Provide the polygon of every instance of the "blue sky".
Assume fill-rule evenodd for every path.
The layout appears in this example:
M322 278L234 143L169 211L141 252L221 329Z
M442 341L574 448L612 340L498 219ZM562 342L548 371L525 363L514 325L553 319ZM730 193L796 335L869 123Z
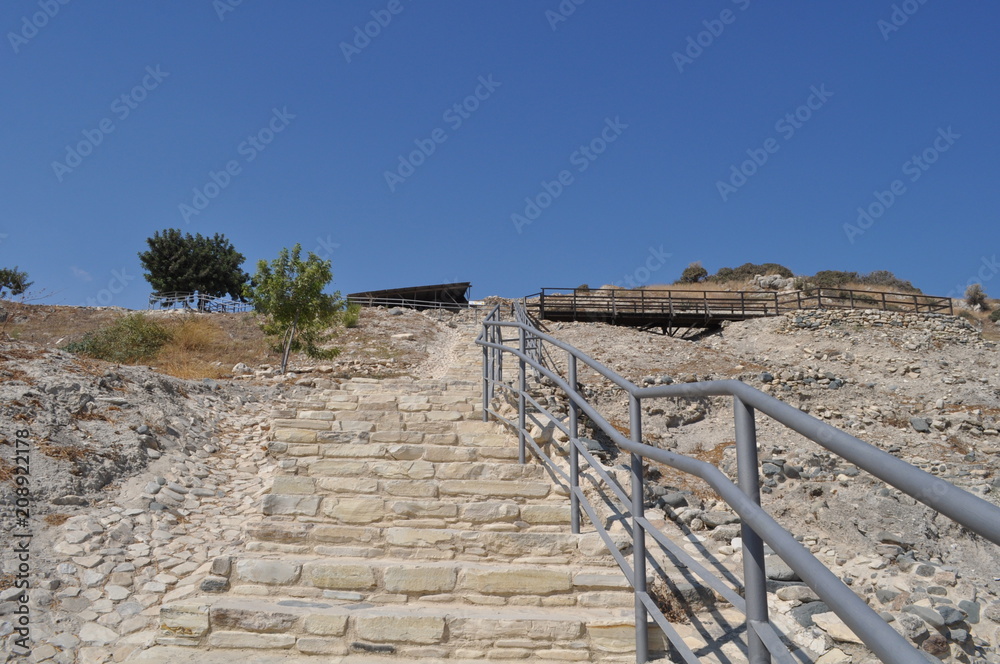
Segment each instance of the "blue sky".
M142 308L149 292L137 256L154 231L170 228L206 235L224 233L247 258L246 269L296 242L332 261L336 288L344 292L471 280L473 297L526 295L543 286L670 283L690 261L701 260L710 271L747 262L778 262L803 275L825 269L890 270L932 294L952 294L971 280L997 293L1000 125L997 121L1000 5L968 0L678 1L542 0L531 2L244 0L90 3L79 0L7 0L0 10L2 127L0 266L20 266L55 305L97 303Z

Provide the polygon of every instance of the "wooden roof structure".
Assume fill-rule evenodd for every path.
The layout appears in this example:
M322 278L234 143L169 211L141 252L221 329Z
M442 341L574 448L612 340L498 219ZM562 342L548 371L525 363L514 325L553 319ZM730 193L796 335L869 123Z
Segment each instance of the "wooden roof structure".
M397 306L418 309L428 309L439 308L454 309L465 308L469 306L468 293L471 288L471 282L455 282L457 283L429 285L361 292L348 294L348 301L365 306Z

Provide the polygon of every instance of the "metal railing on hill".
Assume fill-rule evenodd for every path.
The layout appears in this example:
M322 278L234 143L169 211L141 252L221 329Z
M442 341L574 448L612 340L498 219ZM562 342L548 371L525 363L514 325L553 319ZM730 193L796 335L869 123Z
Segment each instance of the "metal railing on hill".
M167 292L163 293L151 293L148 299L149 309L189 309L197 311L224 313L236 313L253 311L253 305L247 302L220 297L214 297L194 292Z
M382 298L350 296L347 302L368 307L397 307L421 309L442 309L456 311L481 308L480 306L469 302L464 303L440 301L422 300L401 297L397 298Z
M629 290L619 289L543 288L541 292L525 297L526 306L538 312L538 318L553 320L588 320L643 325L657 325L662 322L684 325L773 316L801 309L862 309L922 313L953 314L952 300L948 297L836 288L818 288L785 292L753 291L698 291L678 289L649 289Z
M680 656L690 664L700 661L660 610L647 589L647 535L744 614L750 663L794 664L794 660L768 617L764 555L765 542L883 662L891 664L927 664L923 656L761 507L759 488L760 476L756 430L756 411L796 432L996 544L1000 544L1000 508L739 381L726 380L640 388L572 346L547 335L525 321L526 315L518 314L515 321L502 321L499 305L486 316L477 343L483 348L483 421L493 417L518 431L520 461L525 464L528 449L570 488L572 531L579 534L581 511L587 515L623 571L634 591L637 663L649 661L648 621L651 617ZM644 517L644 459L658 462L706 481L742 520L743 594L704 567ZM642 443L642 403L653 398L728 396L733 398L738 485L712 464ZM633 552L631 564L618 549L580 486L581 458L631 514ZM630 438L625 437L589 403L576 380L580 362L621 388L629 396ZM584 415L622 450L630 454L631 491L626 493L580 441L579 424ZM569 471L564 470L533 440L525 426L529 404L533 411L549 418L569 439ZM563 422L527 390L526 372L529 367L551 381L569 400L568 420ZM516 422L501 416L491 403L501 390L517 396L518 413ZM566 377L540 361L539 345L547 345L566 354ZM503 380L504 354L518 361L517 384ZM505 330L517 335L504 337Z

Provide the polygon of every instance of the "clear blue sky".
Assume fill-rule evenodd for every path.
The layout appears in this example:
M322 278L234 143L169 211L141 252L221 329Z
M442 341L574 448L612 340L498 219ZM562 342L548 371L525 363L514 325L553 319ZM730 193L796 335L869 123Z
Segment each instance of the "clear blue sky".
M137 256L154 230L226 235L252 266L297 242L333 261L334 288L345 292L471 280L473 297L528 295L543 286L668 283L695 259L711 270L749 262L779 262L804 275L823 269L890 270L932 294L948 294L973 279L997 295L1000 125L997 120L1000 4L968 0L679 1L541 0L536 2L228 0L85 2L81 0L6 0L0 10L2 82L0 266L20 266L58 304L99 303L142 308L149 292Z

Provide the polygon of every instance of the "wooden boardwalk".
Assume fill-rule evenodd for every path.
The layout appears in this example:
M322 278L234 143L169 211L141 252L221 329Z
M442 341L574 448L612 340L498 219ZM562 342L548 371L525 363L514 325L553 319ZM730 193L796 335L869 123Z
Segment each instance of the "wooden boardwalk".
M526 305L532 314L541 320L598 322L642 328L662 328L667 334L682 328L705 328L718 327L725 321L739 321L777 315L801 309L867 309L927 313L953 314L951 299L946 297L827 288L782 292L752 291L633 290L615 289L569 289L543 288L541 292L526 299Z

